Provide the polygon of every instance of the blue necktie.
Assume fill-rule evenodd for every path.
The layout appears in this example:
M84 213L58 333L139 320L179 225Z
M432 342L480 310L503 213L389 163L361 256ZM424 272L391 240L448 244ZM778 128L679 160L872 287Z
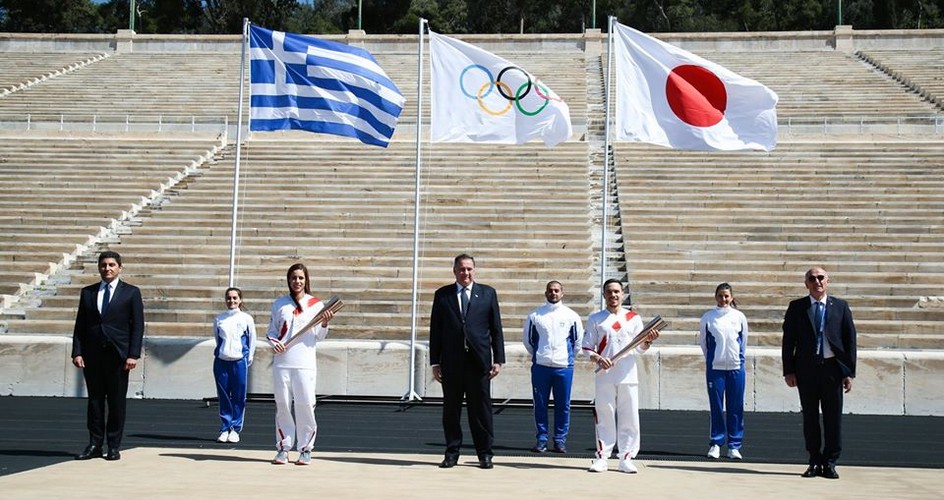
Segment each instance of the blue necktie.
M106 283L104 290L102 301L101 310L101 316L104 316L107 310L110 300L110 285Z
M822 303L817 301L815 304L815 309L814 320L816 329L817 345L816 354L815 358L817 363L822 364L824 360L824 307Z

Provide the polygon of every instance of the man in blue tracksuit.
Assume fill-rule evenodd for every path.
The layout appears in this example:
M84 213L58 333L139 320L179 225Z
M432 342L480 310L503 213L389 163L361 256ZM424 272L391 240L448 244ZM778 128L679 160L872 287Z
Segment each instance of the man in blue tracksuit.
M548 404L552 392L554 400L554 451L561 453L566 452L566 439L569 428L570 400L575 358L580 348L584 331L580 316L575 312L561 303L564 294L560 281L549 281L546 286L545 295L547 302L529 314L524 323L523 338L524 346L532 357L532 378L534 413L536 428L536 443L532 451L539 453L547 452L548 434Z

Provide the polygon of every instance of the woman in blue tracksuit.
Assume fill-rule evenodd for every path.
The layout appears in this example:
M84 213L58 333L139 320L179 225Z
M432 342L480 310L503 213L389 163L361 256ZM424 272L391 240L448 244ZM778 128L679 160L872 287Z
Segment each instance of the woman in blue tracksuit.
M255 324L252 316L241 310L242 300L242 293L239 288L231 287L225 291L225 299L227 310L217 316L214 321L213 330L216 346L214 352L213 370L219 402L220 434L216 441L220 442L239 443L239 433L242 429L247 398L248 367L252 364L255 348Z
M744 426L743 416L745 381L745 356L748 332L748 325L745 315L737 309L731 286L727 282L717 286L715 293L716 307L704 313L701 318L698 337L706 362L706 376L707 390L710 407L710 444L707 456L714 459L719 458L721 446L727 444L728 449L727 456L732 459L742 459L740 451L743 442Z

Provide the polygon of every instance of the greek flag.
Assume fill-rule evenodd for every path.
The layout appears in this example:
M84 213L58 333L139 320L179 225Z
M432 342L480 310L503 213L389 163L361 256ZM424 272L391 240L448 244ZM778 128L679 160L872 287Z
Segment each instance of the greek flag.
M386 147L392 135L405 100L398 88L390 79L368 51L352 46L301 35L270 30L250 25L250 131L265 131L291 129L353 137L364 143Z

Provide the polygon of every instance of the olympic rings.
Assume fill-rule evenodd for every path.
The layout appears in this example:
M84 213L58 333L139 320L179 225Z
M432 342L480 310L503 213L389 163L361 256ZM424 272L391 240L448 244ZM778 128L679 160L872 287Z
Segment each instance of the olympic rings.
M492 84L491 82L487 82L480 87L478 101L482 110L491 115L496 116L504 115L511 108L513 101L508 100L506 107L499 111L492 111L487 108L482 100L482 97L490 92ZM495 86L499 88L499 93L504 94L501 89L503 87L510 91L510 87L504 83L499 81L495 82ZM482 93L486 88L490 88L488 92Z
M459 89L466 97L476 100L483 111L492 116L500 116L505 114L514 106L522 114L526 116L534 116L542 112L552 100L562 102L561 98L554 96L548 87L521 68L514 66L505 66L498 74L497 79L487 67L479 64L471 64L461 71L459 79ZM465 77L471 70L478 70L484 73L485 82L478 87L477 91L473 94L466 88ZM494 89L508 102L502 109L490 109L485 102L485 98L491 94ZM512 88L506 83L502 81L509 71L518 71L523 77L524 81L512 94ZM524 108L521 101L530 94L533 87L536 96L544 101L537 109L529 111Z
M530 92L532 85L531 75L519 68L514 66L509 66L502 69L499 73L496 81L500 82L503 76L507 71L512 70L516 70L520 72L525 76L526 80L525 84L527 88L523 94L519 95L516 94L515 96L507 95L499 89L499 93L504 97L509 100L515 100L520 99L524 97Z

